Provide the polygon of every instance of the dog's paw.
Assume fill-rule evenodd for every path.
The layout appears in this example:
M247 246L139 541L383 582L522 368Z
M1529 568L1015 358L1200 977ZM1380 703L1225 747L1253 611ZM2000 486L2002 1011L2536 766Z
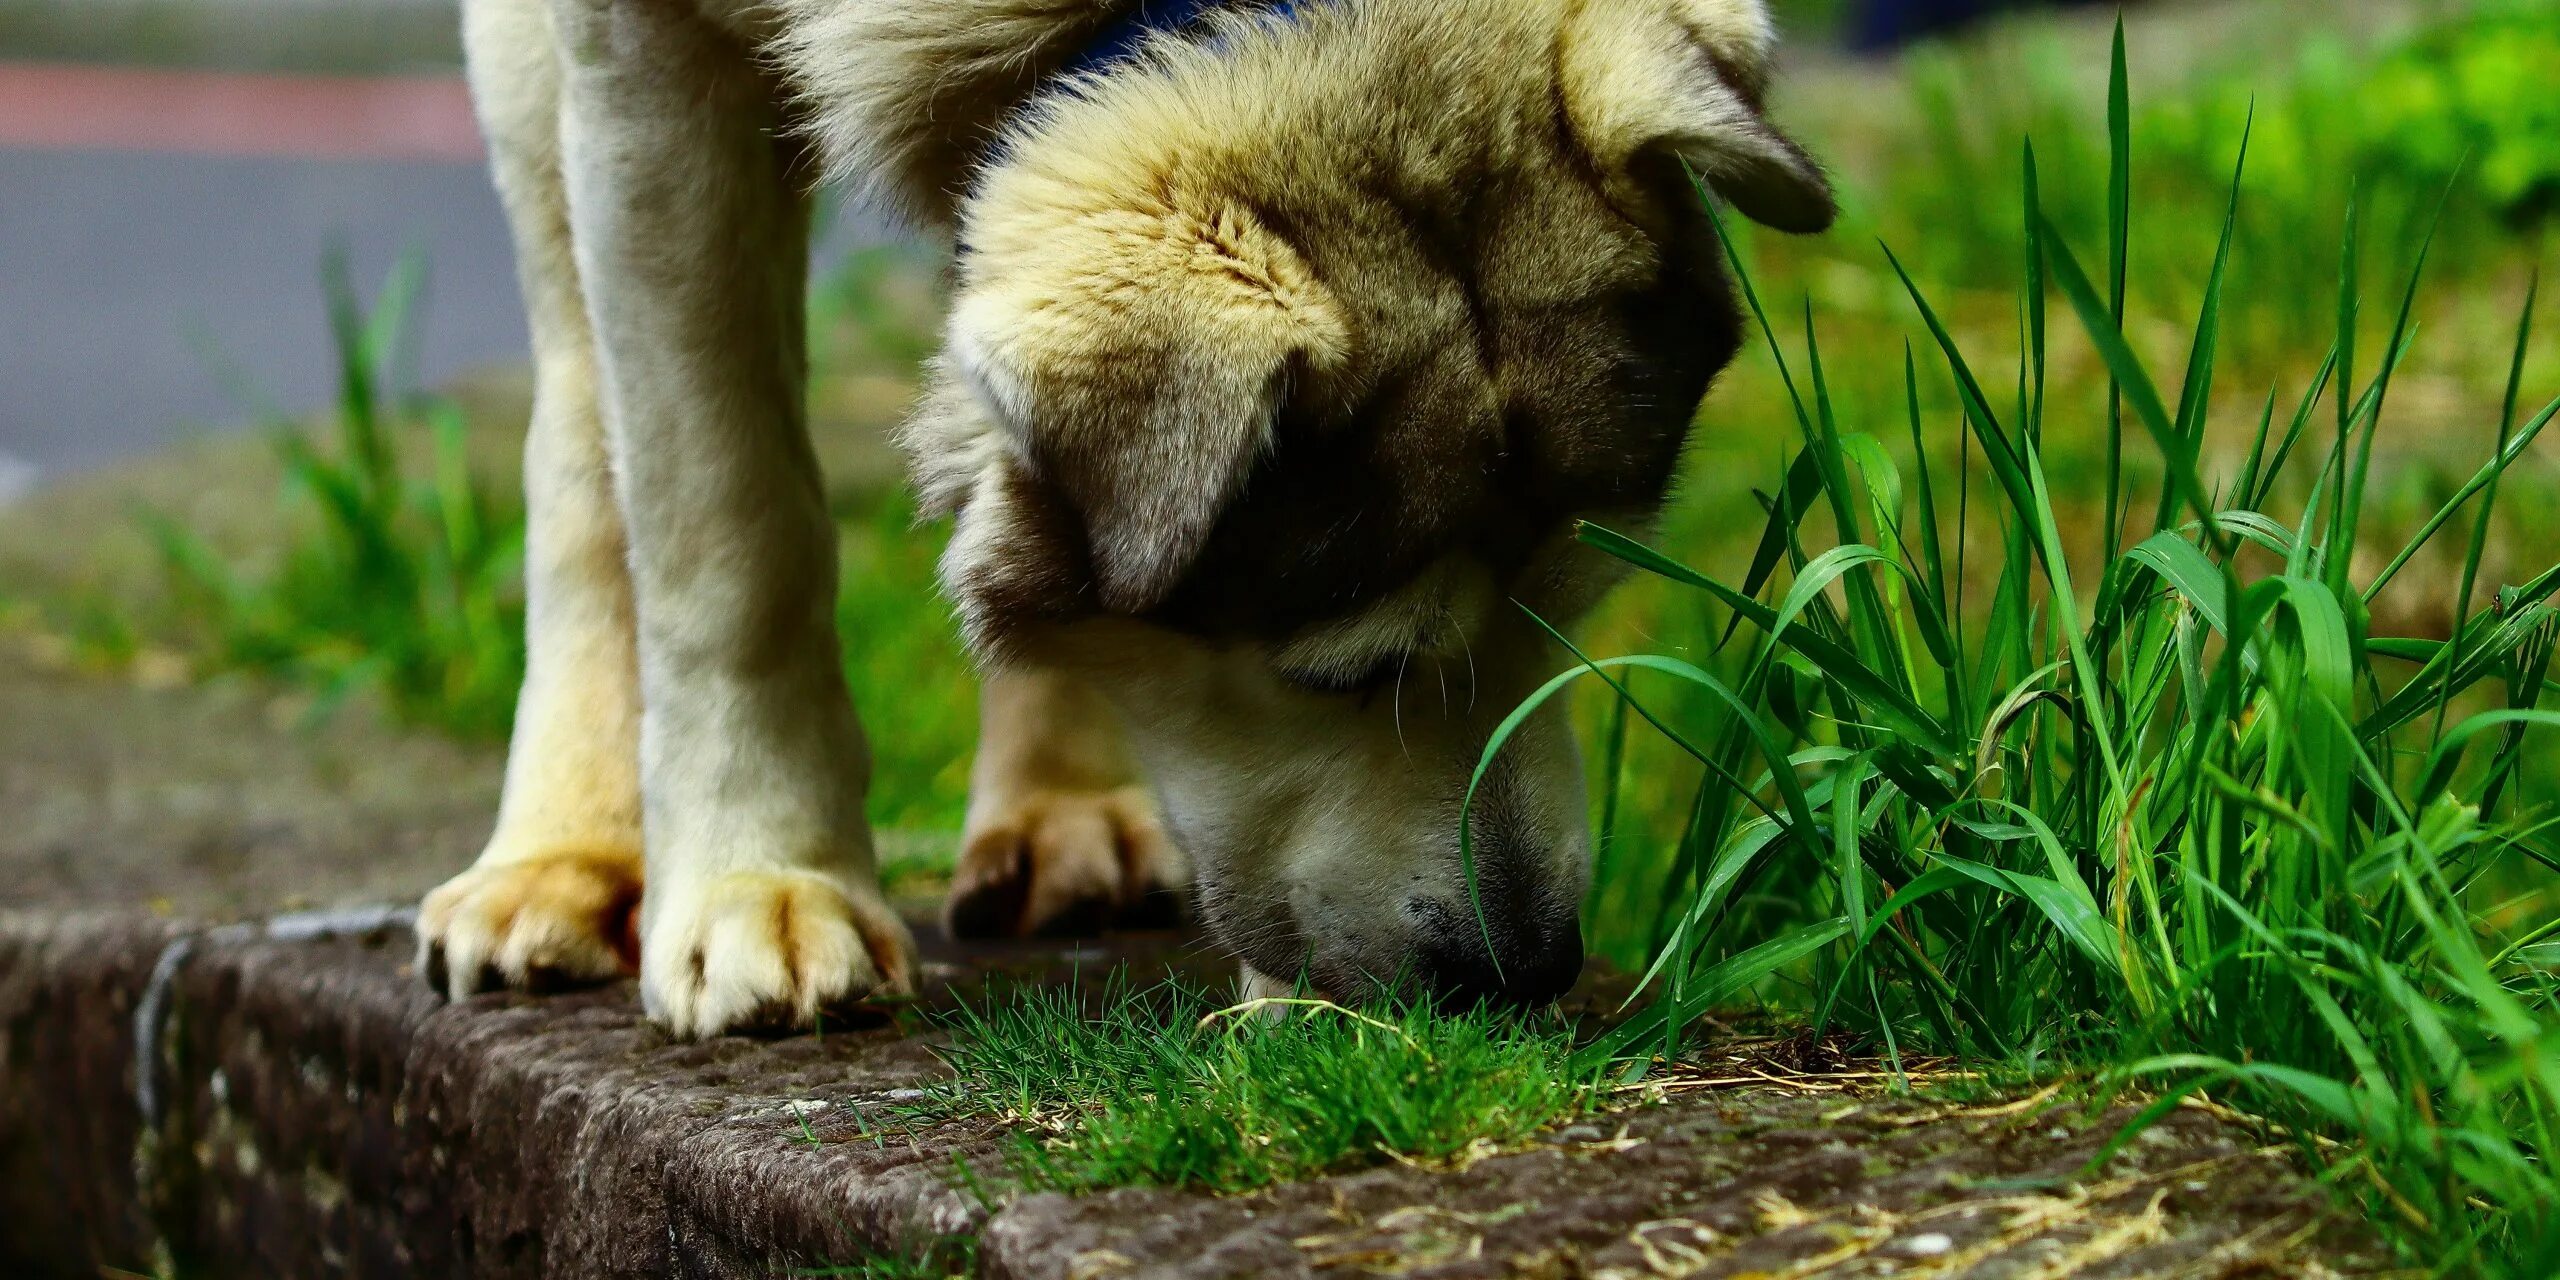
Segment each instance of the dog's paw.
M912 940L906 927L875 894L848 893L833 878L807 870L727 872L690 886L661 887L674 898L656 903L642 950L642 994L649 1013L678 1036L700 1039L735 1030L778 1031L816 1026L825 1014L880 998L912 994L915 965Z
M1038 791L974 824L967 837L945 910L946 927L954 937L975 938L1090 935L1108 928L1163 928L1181 918L1182 856L1162 830L1151 796L1141 786L1094 792Z
M434 988L454 999L499 987L540 990L611 980L637 967L635 913L642 896L643 862L637 853L573 852L476 865L429 893L421 905L417 926L420 970Z

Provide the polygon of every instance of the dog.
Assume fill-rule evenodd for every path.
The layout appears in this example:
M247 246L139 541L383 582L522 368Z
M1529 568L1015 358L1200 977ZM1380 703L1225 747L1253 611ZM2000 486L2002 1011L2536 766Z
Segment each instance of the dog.
M947 925L963 936L1083 931L1149 913L1184 891L1255 991L1302 982L1344 998L1391 989L1536 1005L1575 982L1589 851L1582 770L1560 710L1531 715L1472 789L1470 859L1460 857L1461 809L1496 725L1567 658L1542 628L1585 612L1614 577L1571 533L1578 518L1639 530L1657 513L1707 386L1740 347L1741 319L1698 182L1747 218L1793 233L1824 230L1836 207L1825 174L1766 112L1773 30L1761 0L465 0L470 77L519 255L537 378L526 457L528 660L497 822L483 857L423 902L420 967L449 995L639 975L646 1011L679 1036L810 1025L831 1008L914 990L913 939L879 892L864 809L869 751L840 672L833 531L803 423L803 315L810 189L829 170L952 247L949 331L903 438L925 509L956 521L939 575L985 677L981 744Z

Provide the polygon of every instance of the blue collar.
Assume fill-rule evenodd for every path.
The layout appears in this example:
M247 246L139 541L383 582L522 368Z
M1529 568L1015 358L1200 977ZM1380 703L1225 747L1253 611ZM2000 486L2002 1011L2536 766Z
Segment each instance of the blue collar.
M1175 31L1197 24L1209 11L1226 6L1234 0L1138 0L1124 15L1105 26L1085 48L1052 74L1058 81L1101 71L1134 55L1150 37L1162 32ZM1300 0L1269 0L1259 7L1267 14L1283 18L1295 12Z

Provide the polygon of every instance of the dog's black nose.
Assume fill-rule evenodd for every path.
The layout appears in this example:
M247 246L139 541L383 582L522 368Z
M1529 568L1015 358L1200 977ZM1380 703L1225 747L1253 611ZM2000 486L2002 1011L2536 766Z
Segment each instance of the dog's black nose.
M1584 963L1584 942L1578 918L1568 912L1560 920L1527 922L1506 927L1501 920L1492 920L1488 929L1467 912L1428 933L1421 949L1421 979L1452 1006L1487 1004L1530 1010L1550 1004L1568 992L1579 978ZM1486 933L1491 932L1493 950L1486 946Z

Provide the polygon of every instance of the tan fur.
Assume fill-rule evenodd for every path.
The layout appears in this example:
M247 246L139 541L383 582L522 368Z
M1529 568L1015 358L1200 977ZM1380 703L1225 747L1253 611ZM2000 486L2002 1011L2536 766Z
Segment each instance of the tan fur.
M637 966L636 913L642 894L642 862L637 852L580 852L561 846L538 854L486 860L428 895L420 908L419 934L441 940L426 960L429 977L462 995L480 988L483 972L503 975L504 985L525 986L549 981L586 982L605 980Z
M1017 106L1131 0L771 0L784 25L771 50L810 112L809 127L825 147L832 175L929 231L951 231L972 170Z
M534 341L535 397L526 448L528 630L532 635L496 830L478 865L426 899L419 930L451 990L467 994L489 981L522 986L544 970L580 979L606 978L630 962L626 919L606 920L604 904L619 902L625 914L640 899L641 817L637 651L625 538L601 412L594 347L571 247L570 214L561 176L560 72L549 12L537 4L474 3L466 9L465 32L483 130L494 140L493 173L519 244L519 272Z
M1154 608L1195 559L1286 407L1329 424L1366 412L1404 458L1413 517L1383 509L1385 523L1440 520L1482 486L1476 459L1424 457L1496 450L1506 411L1562 419L1549 464L1559 485L1584 481L1604 506L1619 487L1607 413L1603 306L1697 251L1694 215L1668 156L1686 158L1754 213L1800 226L1829 217L1821 175L1757 111L1768 32L1757 6L1708 0L1380 0L1310 7L1287 24L1234 18L1217 44L1159 44L1149 64L1035 108L964 209L962 275L937 384L909 436L925 496L951 510L982 488L1001 506L1007 466L1051 486L1080 519L1096 602L1123 614ZM1029 591L1022 565L987 563L965 526L952 580L979 639ZM1384 423L1364 403L1397 378L1424 400ZM1659 477L1649 455L1631 469Z
M1189 879L1182 855L1163 831L1154 800L1125 746L1116 711L1084 682L1058 671L1014 670L990 672L981 695L982 732L973 771L967 830L945 913L948 927L958 934L1007 936L1046 933L1142 920L1163 924L1172 913L1170 899Z
M479 865L435 894L419 929L426 969L462 995L489 979L521 986L545 963L590 977L608 949L589 900L624 881L512 872L598 852L645 855L638 961L645 1004L674 1031L694 1037L759 1023L805 1024L831 1004L902 990L913 979L912 940L880 897L863 810L869 752L846 696L832 622L834 534L800 417L807 175L777 85L756 56L756 15L724 2L698 8L641 0L470 0L473 75L526 276L542 397L529 443L529 657L499 827Z
M1683 163L1750 216L1793 230L1829 221L1827 184L1765 114L1769 25L1759 0L1310 0L1287 22L1238 11L1073 86L1050 79L1128 0L468 0L474 82L516 238L536 337L538 403L528 449L530 656L498 830L479 865L429 897L420 944L450 991L602 974L630 959L615 913L646 871L638 961L647 1007L681 1035L814 1020L826 1006L912 986L912 942L879 897L862 809L870 761L835 659L832 535L801 421L801 298L812 138L835 170L962 247L948 341L906 439L927 508L958 516L943 579L992 674L952 926L1009 934L1127 919L1195 870L1214 932L1268 980L1303 972L1341 992L1416 971L1433 985L1536 999L1572 978L1587 857L1578 762L1558 711L1533 716L1482 779L1471 819L1476 874L1462 878L1455 831L1487 732L1560 661L1522 606L1561 623L1589 605L1610 575L1571 541L1576 517L1640 526L1659 504L1698 396L1738 343L1738 318Z
M1752 217L1797 230L1829 222L1828 184L1764 114L1769 26L1759 6L1730 0L1375 0L1305 6L1287 22L1234 16L1209 40L1156 43L1142 63L1034 106L960 208L962 257L944 357L908 437L922 489L960 522L942 571L974 643L995 662L1071 669L1114 699L1196 869L1213 929L1275 978L1302 969L1339 990L1479 945L1454 904L1482 899L1455 848L1465 787L1492 726L1564 659L1518 606L1561 624L1590 604L1613 570L1568 536L1577 516L1640 530L1659 502L1698 393L1738 344L1738 319L1683 162ZM1571 919L1588 860L1572 741L1552 708L1523 725L1476 801L1478 880L1492 879L1497 983L1579 954Z

